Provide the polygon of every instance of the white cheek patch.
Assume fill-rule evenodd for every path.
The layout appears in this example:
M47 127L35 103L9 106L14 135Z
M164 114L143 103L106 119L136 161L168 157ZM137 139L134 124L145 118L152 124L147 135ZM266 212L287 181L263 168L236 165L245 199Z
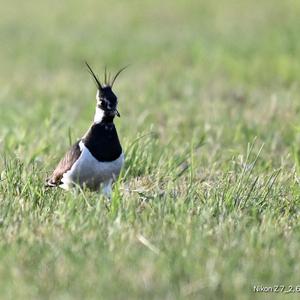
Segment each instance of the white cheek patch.
M96 123L100 123L102 120L104 115L104 111L100 108L99 108L97 105L96 110L94 117L94 122Z
M100 94L99 90L97 90L96 97L97 102L100 101Z

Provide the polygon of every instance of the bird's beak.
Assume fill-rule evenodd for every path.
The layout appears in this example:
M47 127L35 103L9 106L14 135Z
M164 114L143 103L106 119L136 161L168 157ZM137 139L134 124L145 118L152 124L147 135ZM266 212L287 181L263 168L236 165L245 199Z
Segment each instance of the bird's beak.
M119 118L120 116L120 114L116 108L115 113Z

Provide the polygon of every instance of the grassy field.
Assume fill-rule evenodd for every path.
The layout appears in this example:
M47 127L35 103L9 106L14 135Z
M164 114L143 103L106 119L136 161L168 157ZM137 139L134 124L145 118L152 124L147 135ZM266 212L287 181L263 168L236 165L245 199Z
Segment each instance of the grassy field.
M254 286L300 285L300 185L300 37L300 2L295 0L228 1L136 1L20 1L12 0L1 3L0 34L1 51L0 63L0 299L262 299L274 297L274 293L254 293ZM122 116L116 123L126 156L126 164L120 179L116 184L111 204L107 206L101 195L87 191L67 193L61 190L48 190L43 187L44 181L70 144L83 134L92 121L95 103L95 87L84 65L84 60L88 61L99 74L103 74L105 64L113 73L123 65L131 64L130 68L122 74L115 85L115 91L119 98L119 110ZM298 298L300 293L278 293L276 299Z

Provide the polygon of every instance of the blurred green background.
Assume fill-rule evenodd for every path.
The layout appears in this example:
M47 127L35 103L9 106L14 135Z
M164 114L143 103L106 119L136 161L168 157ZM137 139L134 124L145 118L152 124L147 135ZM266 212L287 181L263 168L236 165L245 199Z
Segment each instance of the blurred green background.
M231 0L187 1L21 1L1 1L0 36L0 152L1 156L0 209L0 298L9 299L236 299L254 298L253 285L298 284L300 268L299 258L299 159L300 69L299 54L300 2L295 0L235 1ZM42 183L71 142L83 134L92 120L95 102L95 87L84 65L85 59L102 77L105 65L113 73L126 64L131 65L118 79L114 89L119 98L119 110L122 117L115 122L127 157L123 176L117 186L110 210L106 209L103 198L87 191L81 194L45 190Z
M202 131L205 126L222 124L223 130L232 126L238 131L249 130L253 136L275 135L282 129L281 122L272 122L272 132L259 127L275 113L282 120L293 121L299 105L290 99L298 91L297 78L300 68L298 57L299 49L298 29L300 23L298 19L299 5L298 1L261 1L257 2L233 1L180 1L164 2L114 1L107 3L99 1L71 2L50 1L44 2L29 1L25 3L10 1L2 4L1 33L1 118L4 135L11 144L23 142L25 137L32 135L32 142L45 144L43 139L53 143L52 137L45 134L45 124L65 134L70 126L75 136L79 136L93 113L94 87L87 73L83 61L87 60L99 74L103 73L104 66L108 66L112 73L123 65L130 64L130 68L118 81L116 91L120 99L120 110L125 118L119 123L124 136L130 138L149 128L149 124L156 123L156 127L165 138L175 134L178 144L187 141L192 132ZM225 134L221 146L232 143L232 135ZM288 139L291 132L282 132L284 138ZM18 141L10 136L18 134ZM214 125L213 132L221 129ZM30 149L26 149L26 158L30 153ZM250 141L247 134L244 142ZM25 141L24 147L31 147Z

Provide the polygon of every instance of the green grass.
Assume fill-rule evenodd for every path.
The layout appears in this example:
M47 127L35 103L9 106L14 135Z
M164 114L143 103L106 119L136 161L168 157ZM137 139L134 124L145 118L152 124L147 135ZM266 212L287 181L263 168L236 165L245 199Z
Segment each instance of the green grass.
M300 181L300 38L300 6L297 0L231 1L136 1L11 1L1 4L0 33L1 53L0 90L0 299L235 299L270 298L275 295L253 293L253 285L300 285L300 232L299 227ZM61 190L48 190L43 187L45 177L50 173L71 142L84 133L93 118L95 99L95 87L84 65L83 60L88 61L98 73L103 73L106 64L112 72L129 63L131 67L121 75L115 86L121 117L116 123L126 156L126 164L120 179L116 184L111 204L107 206L102 196L88 191L66 193ZM277 294L280 299L297 298L299 294Z

